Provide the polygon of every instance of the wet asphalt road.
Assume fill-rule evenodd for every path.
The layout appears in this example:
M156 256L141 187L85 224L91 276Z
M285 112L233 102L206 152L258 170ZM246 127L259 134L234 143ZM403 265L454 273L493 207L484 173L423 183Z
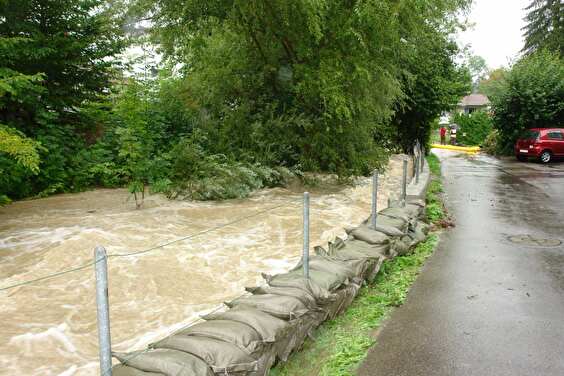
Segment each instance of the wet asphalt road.
M437 151L441 161L449 210L456 220L456 227L442 235L439 247L414 285L405 304L396 310L378 334L377 343L357 372L359 376L475 375L479 376L564 375L564 246L554 246L557 240L564 241L564 163L555 163L548 166L506 160L502 161L485 156L471 157L448 151ZM551 239L546 244L535 239ZM510 242L511 236L519 243Z

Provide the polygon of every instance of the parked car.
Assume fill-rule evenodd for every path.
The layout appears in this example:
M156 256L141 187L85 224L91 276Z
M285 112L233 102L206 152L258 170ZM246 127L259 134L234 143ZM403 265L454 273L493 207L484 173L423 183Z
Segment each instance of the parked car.
M534 128L526 131L517 141L515 145L515 154L518 160L525 161L529 158L534 158L539 160L543 163L548 163L556 157L564 157L564 128Z

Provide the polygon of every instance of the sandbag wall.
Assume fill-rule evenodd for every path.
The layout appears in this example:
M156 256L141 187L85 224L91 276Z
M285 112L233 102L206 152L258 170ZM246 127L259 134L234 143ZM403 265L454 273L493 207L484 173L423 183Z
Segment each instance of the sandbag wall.
M245 376L265 376L276 362L285 362L291 353L298 350L313 330L326 320L334 318L351 304L363 283L375 278L383 261L408 252L415 245L426 238L428 227L423 221L424 201L413 200L404 206L397 202L378 213L376 230L369 227L370 219L365 220L359 227L348 229L346 239L338 238L328 244L328 248L317 247L309 263L310 279L303 278L303 266L301 262L288 272L276 275L263 275L266 284L256 287L247 288L248 294L226 303L227 310L204 316L203 321L150 345L147 350L131 353L116 353L112 354L122 363L112 368L114 376L141 376L156 375L179 376L207 376L222 375Z

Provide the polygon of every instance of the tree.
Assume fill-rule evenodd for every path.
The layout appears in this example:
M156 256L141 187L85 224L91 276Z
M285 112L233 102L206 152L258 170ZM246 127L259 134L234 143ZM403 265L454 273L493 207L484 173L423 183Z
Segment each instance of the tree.
M564 3L560 0L532 0L530 4L526 9L528 13L525 18L527 25L523 28L525 40L525 44L523 51L530 54L541 49L547 49L560 54L561 56L564 52Z
M221 151L237 158L247 158L250 150L255 155L270 155L268 163L299 165L304 169L332 171L341 174L366 173L385 157L386 151L374 139L376 135L387 133L397 102L402 96L402 57L410 47L403 42L430 23L440 28L460 9L469 3L464 0L403 1L381 0L377 1L245 0L201 0L179 1L149 1L149 15L152 19L154 37L161 43L167 59L182 64L182 72L201 110L203 121L199 126L207 129Z
M39 172L39 165L40 161L38 151L39 145L32 140L24 136L20 133L12 129L0 125L0 151L7 154L16 160L19 164L35 173ZM0 170L1 174L6 172Z
M44 78L43 85L45 89L41 101L58 112L68 111L88 99L92 100L108 88L116 61L108 58L120 52L124 46L120 29L120 18L116 15L111 3L103 0L5 0L0 3L0 13L5 19L0 24L0 36L10 42L3 46L5 57L1 63L2 69L9 69L27 75L43 74ZM3 111L3 117L10 115Z
M416 139L423 145L428 143L431 130L431 123L444 112L452 109L457 104L461 97L469 93L471 89L471 78L467 69L456 65L453 60L458 51L457 45L430 25L429 27L412 38L412 48L402 63L405 73L402 83L405 98L398 107L393 119L393 123L397 128L397 138L393 140L401 146L404 151L410 152Z
M479 84L482 80L486 79L489 70L486 62L484 58L476 55L473 55L468 58L467 66L469 71L472 78L472 82L474 90L476 90Z
M0 158L0 168L10 172L12 183L6 183L5 189L15 196L34 194L46 189L51 191L69 188L72 172L71 160L84 145L92 130L82 121L80 108L86 101L95 101L108 92L116 63L113 57L125 46L120 27L121 18L117 12L122 10L118 1L92 0L2 0L0 6L0 123L20 132L26 137L40 142L43 147L39 152L41 160L38 174L32 174L12 167L10 159Z
M118 125L115 130L119 143L118 156L123 168L129 191L134 197L138 209L142 206L147 186L152 183L153 177L167 175L165 170L166 165L160 157L156 155L156 148L155 141L160 135L154 117L149 114L150 99L147 94L149 87L148 83L143 84L132 79L126 83L116 101L114 108L114 119Z
M487 112L481 111L476 111L469 114L455 114L454 121L459 127L457 133L457 142L459 142L463 145L472 146L481 146L493 129L491 116Z
M38 150L41 147L37 143L15 130L7 127L0 124L0 158L2 154L6 154L16 162L18 166L34 174L38 174L40 160ZM9 183L9 171L3 169L0 164L0 206L10 201L4 193L3 187Z
M500 89L490 98L494 115L494 127L498 130L500 137L500 152L510 153L515 142L523 130L530 128L541 128L561 126L564 122L564 65L558 54L545 51L540 51L519 60L507 74Z
M491 71L487 74L487 78L481 80L478 85L478 92L484 94L489 97L496 95L497 92L502 89L505 78L508 71L507 69L502 67Z

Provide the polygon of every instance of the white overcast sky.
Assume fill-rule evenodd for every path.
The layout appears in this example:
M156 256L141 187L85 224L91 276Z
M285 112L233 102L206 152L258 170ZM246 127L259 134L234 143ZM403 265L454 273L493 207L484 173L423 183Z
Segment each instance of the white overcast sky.
M473 54L481 56L485 59L489 68L494 69L503 66L507 66L510 60L515 58L523 46L523 40L521 28L525 25L523 19L526 14L524 8L529 4L531 0L475 0L468 20L475 25L473 27L459 35L459 41L464 45L469 44Z

